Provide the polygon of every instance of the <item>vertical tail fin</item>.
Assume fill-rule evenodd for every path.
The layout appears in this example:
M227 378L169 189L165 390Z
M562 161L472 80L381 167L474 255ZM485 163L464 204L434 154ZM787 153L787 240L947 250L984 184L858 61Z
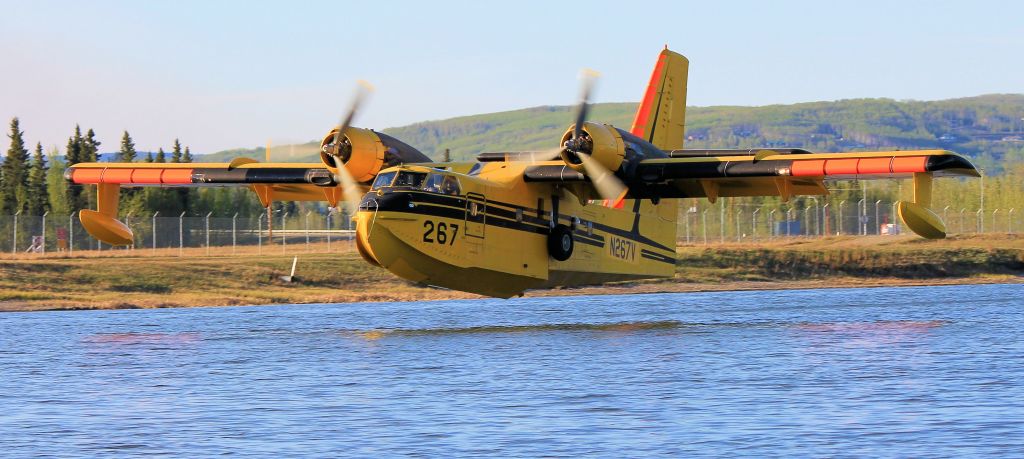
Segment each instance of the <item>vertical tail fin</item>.
M638 109L631 129L631 133L648 141L664 151L683 148L688 68L688 60L683 56L666 48L660 54L644 96Z

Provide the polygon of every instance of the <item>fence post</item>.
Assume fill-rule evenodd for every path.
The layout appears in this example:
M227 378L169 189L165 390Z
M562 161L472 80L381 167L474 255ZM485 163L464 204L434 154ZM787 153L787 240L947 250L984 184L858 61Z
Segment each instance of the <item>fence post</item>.
M183 255L183 218L187 211L183 211L179 216L179 257Z
M688 245L691 240L690 235L691 237L690 224L690 207L686 207L684 214L685 221L686 241Z
M232 254L234 255L236 252L236 244L237 240L236 231L237 229L236 224L238 213L236 212L232 217Z
M212 214L212 211L205 216L205 229L206 253L208 257L210 254L210 232L209 219Z
M742 212L742 208L741 208L737 211L736 218L736 240L737 242L741 242L741 232L740 223Z
M14 214L14 218L12 248L12 254L17 254L17 236L18 218L22 210L20 210Z
M702 212L702 229L704 244L705 246L708 245L707 222L707 209L705 208Z
M982 233L984 230L984 225L983 209L979 209L976 213L976 233Z
M265 213L261 212L258 219L257 234L258 232L258 254L261 255L262 253L262 223Z
M41 227L42 227L41 253L45 255L46 251L46 217L50 211L46 211L42 216Z
M830 229L830 220L828 217L828 210L831 203L825 203L822 207L821 215L823 222L822 220L821 236L823 237L828 235L831 233Z
M964 220L965 208L962 208L960 212L960 216L959 220L960 226L960 234L963 234L965 229Z
M839 207L839 220L837 230L837 236L842 235L844 227L843 228L844 221L843 217L846 200L841 200Z
M73 253L74 234L73 227L73 221L75 213L74 211L70 213L69 218L68 236L69 236L68 254L70 257Z
M787 237L791 236L791 229L792 213L793 209L789 208L786 212L786 235Z
M817 198L809 195L808 199L812 200L814 204L814 214L815 218L814 223L814 235L820 235L820 226L821 221L820 216L819 202ZM811 229L809 224L807 232L808 236L812 235L811 234ZM810 223L809 218L808 221Z
M946 206L944 207L943 212L943 219L944 223L948 223L949 222L948 217L948 211L951 206ZM894 213L892 217L894 221L896 219L896 215Z
M326 217L327 229L327 252L330 252L331 248L331 216L332 212L330 207L328 210Z
M283 212L281 221L282 225L281 227L282 247L282 253L286 253L286 227L287 219L289 215L289 212Z
M1015 210L1016 209L1012 208L1008 211L1007 222L1008 233L1013 235L1012 222L1013 224L1012 216Z
M128 212L130 213L126 214L125 221L125 225L131 228L131 220L130 220L133 213L134 212ZM126 250L130 250L128 249L134 250L135 246L135 241L133 236L131 247L126 246Z
M152 251L155 256L157 247L157 218L160 212L156 210L152 217Z
M305 214L304 221L305 239L307 252L311 251L310 250L309 224L309 217L312 212L311 210Z
M862 198L857 202L858 210L858 225L859 229L858 234L862 235L866 235L866 200Z
M723 243L725 242L725 213L724 200L721 200L720 215L720 242Z
M751 240L756 242L757 222L757 215L761 208L757 208L753 211L752 216L752 227Z
M769 213L769 217L768 221L769 227L769 240L773 240L775 235L775 229L773 224L774 222L774 215L778 209L772 209Z

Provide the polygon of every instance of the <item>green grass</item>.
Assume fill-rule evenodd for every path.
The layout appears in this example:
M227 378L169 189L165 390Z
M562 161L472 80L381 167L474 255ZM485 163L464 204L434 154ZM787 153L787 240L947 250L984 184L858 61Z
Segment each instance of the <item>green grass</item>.
M140 257L124 251L85 255L73 258L32 258L26 255L0 260L0 311L54 309L133 308L288 303L316 303L420 300L476 297L465 293L418 286L400 279L381 269L368 265L353 252L300 254L297 274L301 282L288 285L277 278L290 270L292 255L272 255L204 256L203 249L190 249L184 256ZM941 241L927 241L909 236L887 237L842 237L819 239L796 239L758 244L691 245L679 247L675 278L625 283L610 286L581 289L579 293L682 291L717 289L780 288L994 281L1019 281L1024 272L1024 237L990 235L953 238ZM567 289L529 292L534 295L566 294Z

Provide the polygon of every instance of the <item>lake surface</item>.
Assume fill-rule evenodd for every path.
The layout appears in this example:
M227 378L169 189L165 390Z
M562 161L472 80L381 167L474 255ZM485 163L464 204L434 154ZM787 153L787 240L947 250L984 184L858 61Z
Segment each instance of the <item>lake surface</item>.
M847 456L902 457L1024 456L1024 285L969 286L596 296L500 300L0 314L0 455L5 457L182 456L456 456Z

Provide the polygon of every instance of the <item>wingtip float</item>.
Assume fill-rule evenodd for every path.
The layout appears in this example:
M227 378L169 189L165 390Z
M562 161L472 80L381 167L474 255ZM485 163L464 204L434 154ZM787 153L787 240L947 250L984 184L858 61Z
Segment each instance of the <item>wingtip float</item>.
M99 209L79 213L85 229L96 238L113 245L126 245L132 242L132 231L117 219L117 194L121 186L245 186L252 189L266 208L275 200L323 201L332 206L351 200L356 205L356 247L366 261L414 282L498 297L515 296L530 288L580 285L675 275L678 199L750 196L780 196L783 200L806 195L828 195L827 179L913 179L914 199L897 203L897 213L908 229L925 238L945 238L945 226L930 208L933 177L978 177L978 171L965 157L943 150L814 153L801 149L705 150L683 149L688 59L667 49L661 52L630 131L587 120L591 81L586 79L575 119L552 150L544 152L499 152L479 154L477 161L436 163L414 148L388 135L349 125L361 100L358 96L339 127L330 131L321 142L321 164L261 163L241 158L228 163L167 164L113 163L81 163L68 168L67 177L75 184L99 186Z

